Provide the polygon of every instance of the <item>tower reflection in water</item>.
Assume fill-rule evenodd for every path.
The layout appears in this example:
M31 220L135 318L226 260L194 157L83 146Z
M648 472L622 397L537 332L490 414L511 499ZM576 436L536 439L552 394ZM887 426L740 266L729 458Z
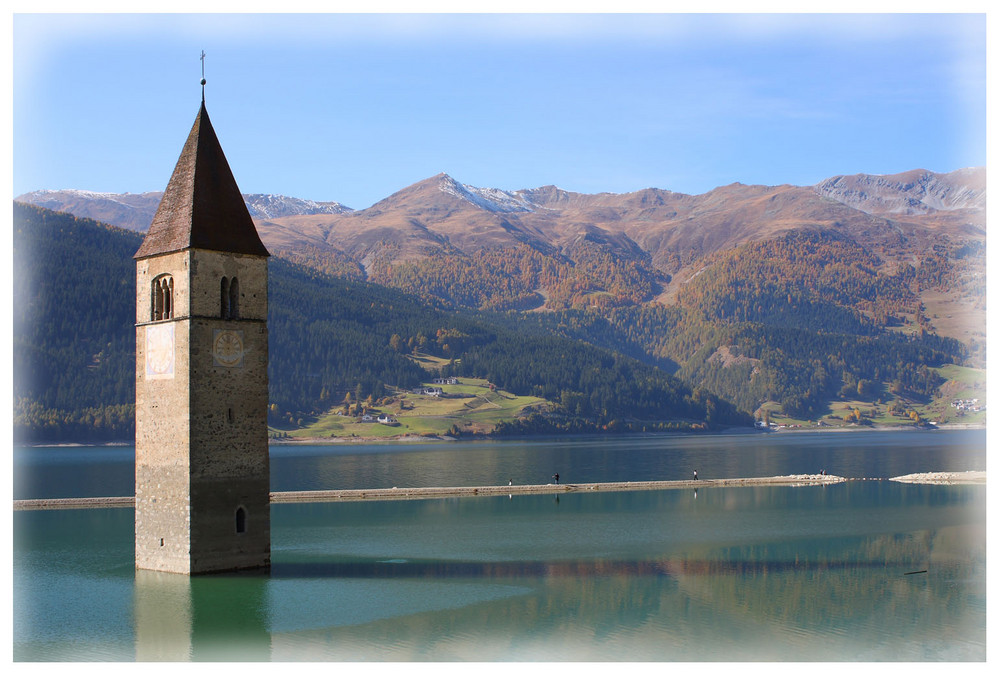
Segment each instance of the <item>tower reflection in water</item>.
M136 569L134 591L134 610L137 661L231 661L235 660L266 661L270 659L270 638L265 600L268 575L260 572L224 574L198 577Z

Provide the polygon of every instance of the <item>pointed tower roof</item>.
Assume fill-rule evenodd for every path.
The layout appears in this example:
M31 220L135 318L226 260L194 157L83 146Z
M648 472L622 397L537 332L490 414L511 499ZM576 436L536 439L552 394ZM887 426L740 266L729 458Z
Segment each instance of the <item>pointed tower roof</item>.
M133 257L141 258L193 248L263 256L270 256L259 237L209 118L203 99L201 107L144 241Z

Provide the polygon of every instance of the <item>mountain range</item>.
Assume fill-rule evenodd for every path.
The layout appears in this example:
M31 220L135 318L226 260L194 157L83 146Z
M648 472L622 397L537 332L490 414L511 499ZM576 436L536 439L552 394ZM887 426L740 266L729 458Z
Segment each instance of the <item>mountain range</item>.
M830 231L845 235L878 257L878 270L892 274L900 265L917 263L929 253L960 251L969 242L984 244L986 235L986 168L969 168L942 174L921 170L883 176L864 174L831 177L813 186L728 184L697 196L653 188L627 193L581 194L550 186L510 191L466 185L443 173L408 186L365 209L353 210L337 202L316 202L283 196L254 194L244 196L264 243L271 252L337 275L377 282L479 308L549 309L674 301L678 290L701 269L712 254L796 231ZM148 227L162 193L114 194L71 190L24 193L15 200L143 232ZM498 259L516 259L522 276L516 283L495 272ZM475 294L455 290L464 283L441 279L458 269L477 279ZM946 293L940 302L966 302L966 296Z
M70 189L62 190L36 190L17 197L16 201L99 221L140 232L148 230L163 194L162 191L139 193L109 193ZM336 202L320 202L270 194L245 194L244 199L252 217L264 219L306 214L333 214L349 212L350 208Z
M858 174L832 177L810 187L782 186L777 187L751 186L736 183L696 196L653 188L626 194L606 193L592 195L568 192L553 186L512 191L463 185L446 174L440 174L403 189L369 208L357 211L336 201L320 202L273 194L245 194L244 198L251 216L262 221L300 216L349 214L369 218L399 207L408 208L414 195L422 193L429 187L486 212L497 214L511 213L564 212L571 217L575 211L602 207L621 211L625 221L643 221L659 215L675 221L678 216L695 217L704 210L698 207L718 204L719 199L737 199L755 193L791 190L801 200L808 191L871 215L907 217L951 213L953 225L964 221L983 227L986 202L986 174L984 168L968 168L942 174L919 169L893 175ZM107 193L67 189L33 191L17 197L17 201L100 221L141 232L148 229L163 192L129 193ZM624 215L637 209L641 212L633 218ZM653 210L672 205L673 211Z
M262 238L272 254L273 332L271 405L277 420L291 426L321 414L349 394L375 397L420 380L408 355L431 354L453 375L486 379L514 394L546 398L552 414L514 423L513 431L587 430L607 426L718 425L779 412L798 420L817 420L850 405L852 420L893 410L920 416L960 389L946 382L949 364L980 369L985 363L986 261L985 168L939 174L918 170L890 176L836 176L809 187L730 184L696 196L652 188L631 193L580 194L550 186L512 191L466 185L443 173L413 184L362 210L274 195L244 195ZM79 191L38 191L15 199L15 260L27 268L16 279L15 361L26 375L18 379L16 419L30 437L73 435L66 421L94 434L128 434L134 283L131 257L156 208L160 193L120 195ZM66 319L80 308L79 293L60 283L70 262L80 267L72 276L95 294L85 305L109 310Z

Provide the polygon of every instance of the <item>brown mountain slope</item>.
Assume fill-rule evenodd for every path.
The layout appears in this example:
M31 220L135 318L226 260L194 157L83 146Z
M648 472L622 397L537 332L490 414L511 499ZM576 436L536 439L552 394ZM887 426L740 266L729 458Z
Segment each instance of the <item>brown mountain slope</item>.
M816 185L815 190L820 194L868 213L887 215L927 214L937 211L960 211L972 218L974 213L986 209L986 173L981 167L959 170L945 174L938 174L921 169L885 176L858 174L851 176L835 176Z
M163 194L162 191L137 194L129 193L120 194L110 193L102 193L80 190L40 190L18 196L16 201L57 211L69 213L79 218L88 218L131 230L143 232L149 228Z
M408 186L364 210L316 214L322 204L295 205L301 215L254 218L263 241L272 252L339 274L365 276L405 288L498 307L525 306L531 298L558 299L558 303L611 305L656 299L671 303L678 288L705 266L705 257L753 241L767 240L795 230L831 230L847 236L879 257L881 268L891 273L907 263L918 267L928 255L940 258L922 273L943 288L978 288L978 256L959 255L966 243L985 243L985 168L938 174L921 169L888 176L836 176L811 187L730 184L697 196L651 188L629 193L580 194L549 186L513 191L468 186L443 173ZM127 217L109 208L130 196L91 194L89 213L86 193L61 190L65 204L46 204L52 208L118 223ZM519 275L519 287L502 289L513 273ZM936 303L943 309L950 300L947 294ZM46 193L45 199L57 200L55 193Z
M844 196L829 189L789 186L728 185L697 196L652 189L623 194L602 193L589 195L569 192L551 186L513 192L492 191L492 201L470 186L462 186L449 176L441 174L404 188L369 208L345 214L289 217L271 220L263 228L274 228L273 237L279 237L278 227L324 234L328 246L360 261L391 244L395 260L416 260L441 252L470 254L480 249L525 244L541 252L572 254L573 246L585 237L623 255L646 255L659 271L673 275L702 256L752 240L765 239L796 229L833 228L879 251L892 252L903 248L924 247L934 236L983 237L985 229L982 189L965 202L932 200L920 210L890 218L888 208L874 209L875 204L888 204L894 188L898 193L914 182L903 178L881 177L879 199L865 198L866 211L827 195ZM951 205L948 211L933 208L937 203Z

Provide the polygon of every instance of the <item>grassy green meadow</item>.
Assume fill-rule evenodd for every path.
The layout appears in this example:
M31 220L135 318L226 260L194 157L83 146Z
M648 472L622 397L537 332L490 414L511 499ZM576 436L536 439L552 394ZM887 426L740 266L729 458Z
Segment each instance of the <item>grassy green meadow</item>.
M344 414L343 406L337 406L301 428L285 431L271 430L290 440L321 439L384 439L413 436L439 437L475 433L489 433L501 421L514 419L532 409L547 408L548 401L535 397L519 396L491 387L484 379L460 378L457 384L436 385L431 382L425 383L424 387L441 389L440 395L398 390L365 410L373 418L387 414L396 424L363 421L361 417Z

